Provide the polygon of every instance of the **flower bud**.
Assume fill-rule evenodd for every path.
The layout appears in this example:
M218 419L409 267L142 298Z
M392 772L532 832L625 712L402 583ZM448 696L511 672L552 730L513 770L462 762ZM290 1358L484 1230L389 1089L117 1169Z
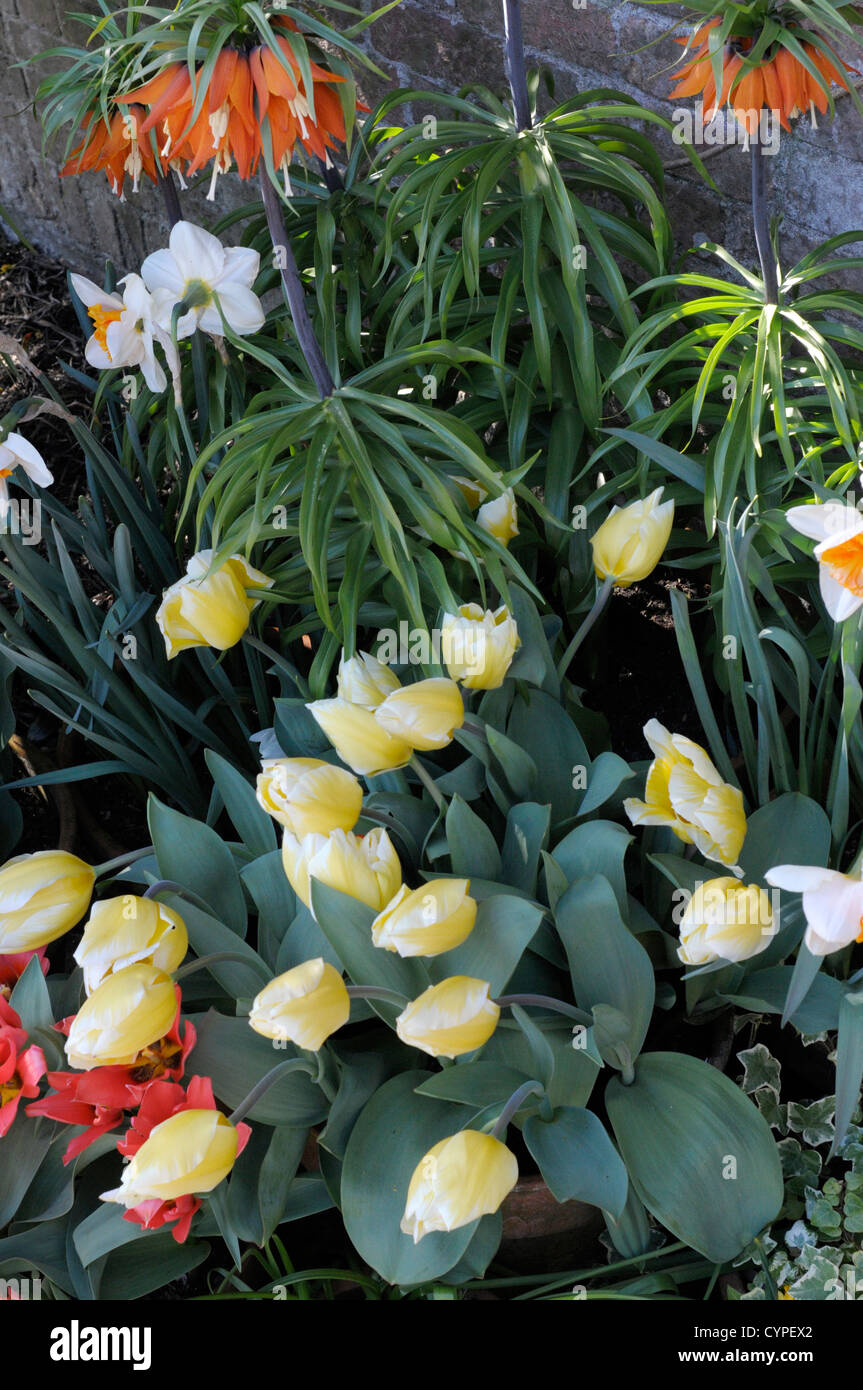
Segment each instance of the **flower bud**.
M410 1004L396 1019L396 1031L403 1042L435 1057L442 1056L453 1058L481 1047L494 1033L500 1014L499 1006L490 999L488 982L464 976L454 976L432 986Z
M93 868L72 854L59 850L45 850L12 858L0 870L0 954L34 950L57 939L78 922L88 907L96 877Z
M66 1053L69 1065L83 1071L106 1065L131 1065L142 1051L169 1032L177 1013L177 991L170 976L144 960L109 975L87 998L71 1024L66 1043Z
M337 682L338 697L350 703L373 710L391 693L399 688L400 683L395 673L386 665L371 654L361 652L346 661L342 654L339 666Z
M407 743L414 749L426 751L446 747L452 740L454 730L461 727L464 719L464 704L455 680L438 677L423 680L401 688L389 695L374 713L374 718L390 735Z
M738 962L751 958L766 949L775 933L770 900L766 892L754 885L744 886L734 877L719 877L698 885L681 917L679 957L688 966L702 966L717 960Z
M484 503L478 510L476 520L479 526L499 541L502 545L507 546L512 538L518 534L517 513L517 506L512 488L508 488L498 497Z
M148 1201L173 1201L186 1195L211 1191L230 1173L237 1155L239 1133L227 1117L216 1109L184 1109L172 1115L156 1126L123 1171L119 1188L101 1194L101 1199L131 1208Z
M411 757L412 749L410 744L389 734L372 711L340 698L313 701L307 707L334 747L340 759L360 775L373 775L405 766Z
M612 578L616 587L626 587L647 577L653 570L661 558L670 536L674 513L674 501L661 503L663 488L659 487L645 500L639 500L622 508L614 507L591 539L595 571L600 579Z
M317 958L303 963L282 974L268 984L255 998L249 1017L250 1026L258 1033L267 1038L290 1041L309 1051L318 1051L329 1036L348 1022L350 1010L350 1000L343 978L332 964Z
M455 948L467 939L475 924L477 909L477 902L468 895L469 881L465 879L436 879L412 891L405 884L372 923L373 944L403 956L435 956Z
M226 650L239 642L249 625L250 613L261 599L247 595L247 588L271 588L274 581L250 566L242 556L234 555L215 568L211 568L212 550L198 552L189 560L186 575L165 591L155 619L164 637L168 660L189 647L208 646L218 650Z
M101 901L94 904L82 938L74 954L74 959L83 970L86 993L90 994L111 974L137 962L148 962L166 974L173 972L181 963L188 949L188 936L184 921L177 913L163 904L145 897L127 895Z
M518 1165L514 1154L496 1137L476 1130L466 1129L441 1141L432 1147L419 1163L411 1179L400 1229L417 1243L427 1234L438 1231L449 1232L472 1223L482 1216L496 1212L518 1180Z
M495 689L501 686L520 642L515 621L507 608L503 605L494 612L482 610L476 603L460 606L456 614L445 614L442 623L441 636L444 661L451 677L470 689Z
M366 904L377 912L394 896L401 883L401 867L395 850L385 829L377 828L362 837L338 829L327 836L316 834L308 835L301 840L286 830L283 838L282 857L286 875L297 896L310 909L310 879L314 878Z
M309 834L328 834L334 829L352 830L360 816L362 805L362 788L353 775L346 770L315 758L285 758L266 760L257 779L257 798L260 805L284 827L300 839Z
M671 734L654 718L644 728L644 734L655 756L647 774L644 801L634 798L624 800L624 809L633 825L669 826L684 843L694 844L704 857L731 867L736 865L746 834L746 819L740 790L724 782L703 748L683 735Z

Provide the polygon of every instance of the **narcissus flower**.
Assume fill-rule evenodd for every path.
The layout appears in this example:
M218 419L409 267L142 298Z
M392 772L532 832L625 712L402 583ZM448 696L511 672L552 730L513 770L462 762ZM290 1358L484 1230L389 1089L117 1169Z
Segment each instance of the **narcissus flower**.
M111 974L137 962L147 961L168 975L180 965L188 949L188 937L185 923L180 915L165 905L144 897L127 895L95 903L73 958L83 970L86 993L90 994Z
M348 1022L350 1011L350 1000L343 978L335 968L320 957L298 965L274 979L254 999L249 1018L250 1027L264 1037L287 1040L309 1051L318 1051L329 1036Z
M50 486L54 480L41 455L22 435L12 431L7 434L0 446L0 518L5 516L10 507L8 480L18 467L33 482L42 487Z
M88 171L101 170L105 172L114 193L124 200L124 185L126 174L132 178L133 191L137 192L140 177L143 172L154 184L157 180L157 169L161 170L161 163L154 154L149 140L141 129L145 112L141 105L132 103L126 111L115 111L111 114L107 126L101 112L91 112L88 126L80 144L72 153L59 173L61 177Z
M822 956L828 955L854 942L863 942L863 882L860 878L819 867L784 864L775 866L764 874L769 885L788 891L802 893L802 906L807 925L804 937L804 943L813 955Z
M622 508L614 507L591 539L595 572L600 579L612 578L615 587L626 587L647 577L660 560L670 535L674 514L674 501L661 503L663 488L659 487L646 499L636 501Z
M311 702L306 706L334 747L340 759L360 775L373 775L405 766L409 761L413 751L410 743L389 733L375 717L376 712L338 697Z
M150 1230L176 1220L173 1236L181 1244L186 1238L192 1218L200 1205L195 1196L215 1189L229 1173L252 1132L246 1124L235 1125L215 1107L210 1079L194 1077L187 1092L169 1083L157 1083L147 1095L120 1151L133 1156L123 1172L120 1187L101 1194L101 1200L127 1206L126 1218Z
M242 556L234 555L217 567L211 568L213 550L204 550L193 556L187 564L186 575L165 591L155 619L164 637L168 660L187 648L201 646L225 650L235 645L247 630L251 613L261 598L249 595L247 589L269 589L275 581L250 566Z
M438 1231L452 1231L497 1211L518 1180L518 1165L514 1154L496 1137L476 1130L466 1129L435 1144L418 1164L411 1179L400 1229L417 1243L427 1234Z
M819 582L821 595L828 612L835 622L843 621L863 606L863 516L852 507L838 502L830 502L825 504L791 507L786 514L786 520L800 533L818 542L813 553L819 564Z
M518 512L513 489L508 487L500 496L484 503L479 508L476 519L478 525L505 546L519 533L517 521Z
M362 807L362 787L350 772L319 759L309 758L266 759L256 785L257 800L264 810L300 840L309 834L327 835L336 828L351 832L359 817Z
M736 865L746 833L746 821L741 790L724 782L703 748L685 736L672 734L654 719L644 726L644 735L655 755L647 774L644 801L630 797L623 802L624 809L633 825L669 826L684 843L694 844L704 857L732 867Z
M435 1057L442 1056L453 1058L472 1051L486 1043L496 1029L501 1009L489 996L489 982L463 976L453 976L427 989L396 1018L396 1030L402 1041Z
M469 896L469 881L465 879L435 879L412 891L405 884L372 923L373 944L404 956L435 956L455 948L467 939L474 927L477 911L477 901Z
M170 332L174 305L184 300L190 309L178 320L177 337L187 337L196 327L221 337L224 333L223 317L234 334L247 335L261 328L266 318L260 301L251 288L259 272L260 253L248 247L224 247L217 237L193 223L179 220L171 229L169 247L150 254L141 265L141 277L146 287L153 295L162 328Z
M7 1134L16 1116L21 1099L36 1097L39 1092L38 1082L47 1069L43 1050L37 1046L25 1047L28 1035L21 1025L21 1017L0 994L0 1139Z
M376 709L388 695L400 688L400 682L392 669L369 653L360 652L346 661L343 653L339 663L337 689L339 699L372 710Z
M83 1071L105 1065L129 1065L136 1061L141 1052L166 1034L174 1021L177 1009L176 988L168 975L148 962L139 962L109 975L87 998L70 1026L66 1046L67 1059L72 1067Z
M150 1087L161 1081L178 1081L183 1075L187 1059L196 1042L196 1032L190 1021L181 1019L178 1005L173 1024L165 1036L144 1048L129 1066L114 1065L98 1066L87 1071L50 1071L45 1076L53 1091L27 1108L28 1115L44 1117L84 1129L68 1142L62 1160L66 1165L101 1135L114 1129L123 1122L125 1112L141 1105ZM73 1021L72 1017L54 1026L60 1031L68 1033Z
M412 749L427 751L446 747L452 740L454 730L461 727L464 719L464 704L455 680L439 677L434 677L413 683L389 694L374 712L374 718L390 735L409 744Z
M335 830L328 835L312 834L299 839L286 830L283 838L282 857L286 875L296 894L305 905L311 908L310 880L314 878L366 904L377 912L394 896L401 883L401 868L398 857L385 829L376 828L363 837L341 830Z
M167 382L165 372L155 354L155 342L159 343L165 353L173 378L179 374L179 357L169 334L161 326L160 319L170 318L171 305L163 292L155 296L150 294L140 276L133 274L125 276L119 283L123 288L122 295L107 292L85 277L72 273L71 282L76 294L87 309L95 330L85 346L85 359L100 370L125 367L139 367L150 390L158 393L165 389Z
M769 896L756 885L743 886L734 877L719 877L698 885L681 916L679 957L686 965L699 966L718 960L737 962L749 959L766 949L776 932Z
M79 921L89 906L96 875L91 866L66 851L45 850L12 858L0 870L0 949L3 953L35 950L56 940Z
M507 606L501 606L496 611L484 610L476 603L460 606L455 614L445 613L441 627L441 642L444 661L450 676L469 689L495 689L501 686L520 642L516 623Z

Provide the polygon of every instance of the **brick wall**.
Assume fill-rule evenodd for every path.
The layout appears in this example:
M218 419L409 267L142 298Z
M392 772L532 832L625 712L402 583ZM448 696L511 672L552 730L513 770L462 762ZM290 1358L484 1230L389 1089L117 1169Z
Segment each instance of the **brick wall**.
M59 0L4 0L0 28L0 221L4 215L40 248L60 256L81 269L98 272L103 254L110 254L119 268L129 269L165 237L159 198L149 186L123 204L109 194L102 174L58 180L56 158L44 162L40 154L40 130L30 105L39 76L51 69L51 59L22 69L11 65L59 42L81 40ZM674 106L664 98L677 49L668 34L684 7L586 0L579 9L569 0L523 0L523 24L529 64L550 70L558 99L587 88L611 86L670 116ZM405 0L368 30L367 49L387 77L363 79L367 98L376 98L390 84L453 91L469 81L499 87L504 83L501 0ZM863 121L848 98L841 98L834 122L820 117L818 130L802 119L768 164L771 208L783 214L783 258L786 263L830 235L863 226ZM705 186L670 139L648 128L668 168L667 199L681 250L699 233L722 242L747 262L754 261L748 217L749 163L739 146L711 150L706 164L718 189ZM246 200L247 189L231 176L219 182L219 210ZM183 202L189 216L204 222L214 211L200 192ZM860 48L848 55L863 70Z

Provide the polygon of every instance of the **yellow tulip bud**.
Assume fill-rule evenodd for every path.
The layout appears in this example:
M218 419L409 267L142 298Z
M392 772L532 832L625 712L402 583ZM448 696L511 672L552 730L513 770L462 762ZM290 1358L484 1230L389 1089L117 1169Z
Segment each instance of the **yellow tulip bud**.
M411 746L403 740L392 737L376 719L372 711L338 698L311 702L307 707L334 747L340 759L360 775L371 775L405 766L409 760L412 752Z
M500 496L485 503L479 509L476 519L479 526L499 541L502 545L507 546L512 538L518 534L517 513L517 506L512 488L508 488Z
M725 783L702 747L684 736L669 733L656 719L644 726L644 734L655 756L647 773L644 802L633 797L624 801L624 809L633 825L669 826L681 840L695 845L705 858L716 860L730 867L736 866L746 833L746 822L741 791Z
M769 897L765 891L754 885L743 886L734 877L719 877L698 885L681 916L679 958L689 966L702 966L717 960L738 962L751 958L766 949L775 934L774 921Z
M477 902L468 895L469 881L465 879L436 879L412 891L405 884L372 923L373 944L403 956L435 956L455 948L467 939L474 927L477 911Z
M614 507L591 540L595 570L600 579L612 578L616 587L626 587L647 577L659 562L669 539L674 515L674 501L661 503L663 488L659 487L647 498L632 503L622 508Z
M78 922L88 908L95 880L93 868L72 854L59 850L45 850L9 859L0 871L0 954L8 954L38 949L57 939Z
M463 495L469 508L473 510L479 507L488 497L488 491L476 481L459 476L453 476L451 480Z
M178 1012L175 985L167 974L148 962L139 962L109 975L87 998L72 1023L66 1042L66 1056L71 1067L83 1070L105 1065L131 1065L141 1051L167 1034Z
M88 996L110 975L138 962L147 962L168 975L180 965L188 949L188 937L185 924L180 915L163 904L144 897L125 895L94 904L82 938L73 956L83 971L85 987Z
M395 850L385 829L377 828L362 837L342 830L333 831L327 836L316 834L308 835L301 840L286 830L283 838L282 857L286 875L295 893L306 906L311 908L310 879L314 878L366 904L377 912L394 896L401 883L401 867Z
M360 816L362 805L362 788L354 776L346 770L315 758L286 758L266 760L257 779L257 799L261 806L283 826L300 839L309 834L328 834L334 829L352 830Z
M374 713L374 718L390 735L409 744L411 748L425 751L446 747L452 740L454 730L461 727L464 719L464 707L462 697L455 680L438 677L422 680L399 689L388 696Z
M150 1200L173 1201L183 1196L212 1191L230 1172L236 1159L238 1146L238 1131L226 1116L216 1109L186 1109L173 1114L156 1126L123 1171L120 1187L101 1194L101 1199L131 1207Z
M501 686L520 642L515 621L507 608L503 605L494 612L482 610L476 603L460 606L456 614L445 614L442 622L441 635L443 658L451 677L470 689L495 689Z
M274 581L250 566L242 556L232 556L216 568L211 568L212 550L198 552L189 560L186 575L165 591L155 619L164 637L168 660L189 647L204 646L225 650L235 645L247 630L251 612L261 599L247 595L247 588L271 588Z
M274 979L255 997L249 1017L249 1023L256 1032L267 1038L289 1041L309 1051L318 1051L329 1036L348 1022L350 1010L350 1000L344 980L333 965L319 958L300 964Z
M442 1056L452 1058L473 1051L487 1042L495 1030L500 1014L499 1006L490 998L488 982L464 976L453 976L427 989L396 1018L396 1030L402 1041L435 1057Z
M394 672L386 665L371 654L361 652L346 661L342 654L339 666L337 684L338 696L349 703L373 710L392 692L400 688L400 683Z
M495 1213L518 1181L518 1165L514 1154L496 1137L476 1130L466 1129L441 1141L432 1147L419 1163L411 1179L400 1229L417 1243L427 1234L438 1231L448 1232L472 1223L484 1215Z

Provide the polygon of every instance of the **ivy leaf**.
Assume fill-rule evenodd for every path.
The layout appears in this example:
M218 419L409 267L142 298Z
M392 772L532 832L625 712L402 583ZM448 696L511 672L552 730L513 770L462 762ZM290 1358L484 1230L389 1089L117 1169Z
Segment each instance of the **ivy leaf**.
M766 1046L759 1043L752 1048L737 1054L744 1067L742 1086L745 1093L750 1094L765 1086L773 1090L778 1102L781 1086L781 1065L770 1053Z
M834 1126L832 1120L835 1110L835 1097L828 1096L807 1106L794 1102L788 1103L788 1127L795 1132L801 1133L804 1144L813 1147L832 1141L834 1133Z

